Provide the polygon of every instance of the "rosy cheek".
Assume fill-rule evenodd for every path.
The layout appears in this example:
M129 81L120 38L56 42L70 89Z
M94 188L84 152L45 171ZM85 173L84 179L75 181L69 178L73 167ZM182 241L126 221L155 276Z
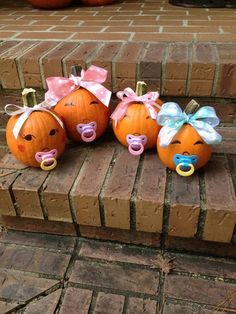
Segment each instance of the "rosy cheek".
M24 145L20 144L17 146L19 151L21 152L25 152L25 148L26 149Z

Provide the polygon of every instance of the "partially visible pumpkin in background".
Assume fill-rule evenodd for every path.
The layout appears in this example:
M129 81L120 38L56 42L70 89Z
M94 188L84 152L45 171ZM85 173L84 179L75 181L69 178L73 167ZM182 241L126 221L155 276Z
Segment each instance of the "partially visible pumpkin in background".
M36 8L43 9L49 9L47 10L54 9L59 9L67 7L72 1L73 0L26 0Z
M113 0L80 0L84 5L91 6L100 6L104 5L111 4L115 1Z

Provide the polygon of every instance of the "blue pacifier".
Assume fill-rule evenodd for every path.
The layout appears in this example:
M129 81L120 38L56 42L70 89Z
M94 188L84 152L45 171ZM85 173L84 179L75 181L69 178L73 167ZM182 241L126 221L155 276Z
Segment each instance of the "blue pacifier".
M175 154L173 159L176 166L176 171L179 175L184 176L189 176L193 174L195 170L194 166L197 162L198 158L196 155L189 155Z

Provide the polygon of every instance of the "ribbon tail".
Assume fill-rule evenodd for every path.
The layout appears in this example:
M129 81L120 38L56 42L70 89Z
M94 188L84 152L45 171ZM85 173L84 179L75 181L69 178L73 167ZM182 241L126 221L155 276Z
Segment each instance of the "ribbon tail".
M179 128L174 128L167 126L163 126L160 131L158 136L160 141L160 146L163 147L167 147L170 143L173 138L177 133L179 130Z
M122 103L119 103L114 111L111 116L111 119L118 121L118 120L122 120L124 117L126 113L128 105L128 103L124 102L120 102Z
M20 131L23 125L28 118L29 116L32 112L33 111L27 111L29 112L24 112L18 119L13 129L13 134L15 138L16 139L17 139Z

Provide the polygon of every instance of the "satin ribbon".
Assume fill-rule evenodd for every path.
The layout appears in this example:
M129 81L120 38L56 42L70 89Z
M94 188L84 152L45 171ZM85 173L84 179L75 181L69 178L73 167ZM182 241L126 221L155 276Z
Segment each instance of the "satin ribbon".
M69 78L61 77L50 77L46 79L47 84L48 86L48 90L45 95L45 99L48 100L57 102L70 93L81 87L85 88L95 96L108 108L111 96L111 92L102 85L100 84L104 83L107 77L107 71L97 66L91 65L86 71L84 70L81 71L81 76L75 76L71 74Z
M155 120L157 117L157 113L154 107L161 108L156 102L159 96L159 92L149 92L141 96L137 96L135 92L130 88L127 88L123 91L121 91L117 92L117 97L122 100L121 101L117 106L111 116L112 119L115 120L115 124L117 124L117 121L122 120L125 115L129 105L133 102L142 102L145 106L151 118Z
M220 134L216 132L214 128L220 123L219 119L216 115L214 108L209 106L205 106L200 108L196 113L187 115L186 113L182 111L178 104L173 102L166 102L161 108L157 116L157 123L162 126L163 126L159 132L160 146L164 147L168 146L171 141L184 124L190 124L198 133L207 144L218 144L223 140Z
M11 104L6 105L5 107L5 111L8 115L13 116L20 115L13 129L13 134L15 138L16 140L21 130L21 129L25 122L31 114L32 112L39 111L46 112L50 114L55 118L62 128L64 128L63 123L57 115L52 112L49 108L49 104L50 105L48 101L45 101L39 104L38 104L33 107L24 106L22 107L17 105ZM15 111L10 111L8 110L9 108L16 109Z

